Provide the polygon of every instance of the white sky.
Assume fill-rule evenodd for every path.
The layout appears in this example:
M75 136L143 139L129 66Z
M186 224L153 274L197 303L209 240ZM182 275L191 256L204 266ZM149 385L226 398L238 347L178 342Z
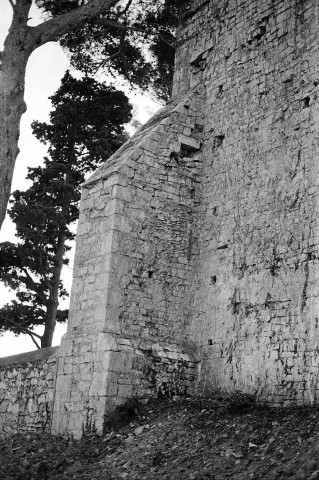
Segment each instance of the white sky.
M43 157L46 153L46 147L37 140L31 133L31 124L32 120L49 121L48 115L52 105L48 99L58 88L62 77L69 64L67 57L57 43L50 42L36 50L31 56L27 65L25 98L27 105L27 111L22 118L20 139L19 143L20 151L17 161L13 180L12 191L16 189L25 190L30 184L25 178L27 171L27 167L33 167L42 163ZM35 346L28 335L21 335L17 338L12 333L7 333L0 338L0 357L11 355L33 350ZM143 123L160 107L148 97L137 94L130 97L136 113L136 119ZM0 0L0 50L2 50L4 40L10 25L12 12L9 0ZM14 241L15 227L7 216L1 229L0 236L0 242L7 241ZM9 302L15 296L0 281L0 307ZM60 345L61 336L66 332L66 326L57 324L53 345ZM72 280L72 270L70 266L64 268L63 275L64 284L69 290ZM36 8L32 8L30 14L30 25L40 23L39 14ZM41 335L44 330L41 326L36 332Z

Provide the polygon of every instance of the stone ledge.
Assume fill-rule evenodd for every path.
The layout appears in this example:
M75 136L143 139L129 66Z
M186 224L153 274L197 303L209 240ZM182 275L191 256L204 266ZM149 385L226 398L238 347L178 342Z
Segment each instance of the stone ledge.
M51 357L56 356L57 352L60 347L50 347L46 348L37 350L16 355L0 358L0 368L5 367L9 365L18 364L31 363L47 359Z

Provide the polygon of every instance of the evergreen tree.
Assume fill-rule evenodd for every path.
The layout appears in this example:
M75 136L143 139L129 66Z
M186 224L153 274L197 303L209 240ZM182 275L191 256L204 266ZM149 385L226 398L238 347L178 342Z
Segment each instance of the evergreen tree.
M14 244L7 242L0 244L0 277L4 283L16 292L17 300L0 308L0 332L10 330L17 334L26 332L36 341L33 329L36 325L44 325L44 334L40 338L42 347L51 346L56 321L65 321L68 312L58 309L59 299L68 295L61 282L61 272L63 265L69 264L65 254L70 248L70 242L74 237L72 226L78 217L78 207L80 196L80 186L88 172L92 172L101 162L106 160L124 141L126 137L123 124L131 120L131 107L126 96L112 87L107 87L88 77L81 80L74 79L67 71L59 89L51 98L54 109L50 115L50 123L33 122L33 132L39 140L49 145L49 156L45 158L43 167L30 168L27 178L34 183L27 191L14 191L9 214L16 226L19 243Z
M151 85L163 98L167 98L169 88L162 87L161 77L167 82L172 73L172 60L174 56L174 32L176 25L176 14L179 6L185 8L185 0L34 0L51 17L33 28L28 24L29 16L32 0L9 0L13 10L12 22L2 50L0 54L0 228L5 216L16 158L18 154L18 146L20 119L26 108L24 98L26 65L32 52L48 42L57 41L64 37L64 44L72 54L72 62L87 73L94 72L100 66L117 75L120 74L134 84L139 84L143 89ZM147 59L146 46L152 44L153 61Z
M93 75L102 71L127 80L132 86L151 91L160 99L166 102L170 98L172 85L176 43L176 31L180 17L181 7L185 7L185 0L132 0L127 3L126 8L113 9L112 15L96 17L74 32L63 37L60 42L71 54L70 61L75 68ZM45 11L55 15L72 11L78 7L78 0L66 0L59 2L43 0L41 4Z

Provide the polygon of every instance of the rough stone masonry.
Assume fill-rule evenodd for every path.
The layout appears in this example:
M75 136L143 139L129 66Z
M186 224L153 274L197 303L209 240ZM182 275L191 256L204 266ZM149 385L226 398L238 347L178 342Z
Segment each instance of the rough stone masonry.
M256 395L259 399L280 405L318 402L319 337L318 194L319 154L319 4L316 0L195 0L184 11L178 44L173 99L89 179L83 188L68 331L57 354L57 369L51 431L79 437L87 427L102 433L105 415L129 397L150 394L174 396L213 389L238 390Z

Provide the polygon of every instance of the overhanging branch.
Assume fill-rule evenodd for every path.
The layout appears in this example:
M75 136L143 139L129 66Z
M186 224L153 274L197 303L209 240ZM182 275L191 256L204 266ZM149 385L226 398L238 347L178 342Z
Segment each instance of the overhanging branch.
M94 20L94 24L100 26L112 28L129 31L129 30L134 31L141 33L147 33L151 35L158 35L163 41L165 43L169 46L174 49L176 48L176 42L172 43L166 38L162 34L155 30L150 30L150 29L134 27L130 26L104 18L97 18Z
M41 341L42 337L41 336L22 326L13 320L7 317L4 320L10 323L14 326L19 330L21 330L21 332L23 332L29 335L39 350L41 348L34 338L35 337L39 338Z
M34 44L34 49L48 42L59 40L62 36L79 27L99 15L107 12L120 1L118 0L92 0L72 11L57 16L35 27L30 27L31 38Z
M9 0L10 5L11 5L13 10L14 10L16 5L15 4L13 1L14 0Z
M129 9L131 5L133 0L128 0L127 4L126 5L123 10L120 10L119 13L118 13L116 18L120 18L118 17L125 15Z

